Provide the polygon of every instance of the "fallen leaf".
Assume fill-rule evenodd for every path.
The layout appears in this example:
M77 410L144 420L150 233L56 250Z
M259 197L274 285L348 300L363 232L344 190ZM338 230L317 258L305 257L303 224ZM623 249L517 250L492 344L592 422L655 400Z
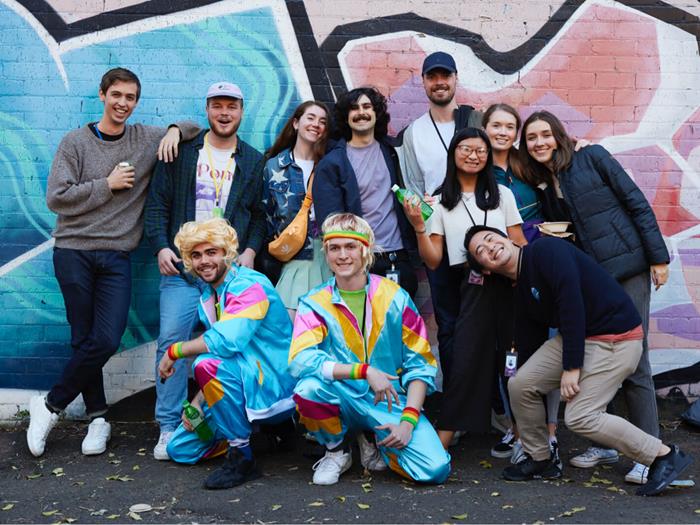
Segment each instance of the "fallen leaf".
M59 511L56 509L49 511L45 511L41 513L42 515L47 517L50 516L57 514Z
M492 464L489 461L485 460L481 460L479 463L480 466L485 469L490 469L492 468Z
M108 463L115 465L119 465L122 461L118 459L112 459L114 460L109 460Z
M468 515L468 513L462 513L464 514L452 515L451 517L452 519L459 520L463 520L467 519Z
M53 475L59 477L65 475L64 472L63 468L59 467L56 468L52 470L52 472Z
M476 484L480 484L480 481L475 479L471 481L473 482L471 483Z
M107 509L101 509L96 511L90 512L90 515L95 516L102 516L108 512Z
M369 504L361 503L357 503L357 507L363 510L369 509L370 507L370 505Z
M67 517L62 519L61 523L73 523L78 520L75 518L73 518Z
M113 452L109 452L108 455L108 457L113 458L111 457L115 457L115 454Z
M137 513L133 512L129 512L127 515L132 519L136 521L140 521L142 520L141 516Z
M495 491L490 494L492 497L496 497L500 496L500 493Z
M699 509L695 509L694 512L696 514L700 514L700 507Z
M588 480L592 483L600 483L606 485L611 485L613 481L606 479L597 477L594 475Z
M5 504L1 509L3 511L7 511L11 510L14 506L14 504L12 503L7 503L9 504Z
M336 499L342 503L344 503L346 501L346 497L344 496L336 496Z
M321 501L315 501L311 503L307 506L314 507L318 507L326 505Z
M240 502L240 498L235 498L237 499L229 500L227 501L230 503L236 503Z
M566 511L559 515L559 517L568 517L572 516L576 513L585 511L587 507L575 507L570 510Z
M513 505L507 504L505 506L504 504L501 508L505 510L506 509L510 509L514 508Z
M106 516L106 520L107 519L113 520L118 518L121 516L118 514L111 514L113 515Z
M26 476L28 480L29 479L35 479L41 477L42 475L41 473L37 473L35 474L31 474Z
M80 486L84 485L86 483L83 481L75 481L74 480L73 485Z
M274 504L273 506L272 504L271 510L274 511L278 510L283 507L282 506L281 504Z
M289 468L288 467L288 471L294 471L298 470L299 467L298 466L294 466Z
M140 466L138 465L134 465L132 468L133 471L136 471L140 470Z
M361 486L364 492L367 493L372 492L372 485L369 483L363 483Z

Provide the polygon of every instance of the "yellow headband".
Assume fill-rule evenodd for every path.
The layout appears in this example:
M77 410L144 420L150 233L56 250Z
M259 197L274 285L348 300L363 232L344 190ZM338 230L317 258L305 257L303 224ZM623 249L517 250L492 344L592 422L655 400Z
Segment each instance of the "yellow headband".
M339 238L346 238L356 240L368 247L370 246L369 239L369 235L353 231L331 231L324 234L323 241L325 242L332 239Z

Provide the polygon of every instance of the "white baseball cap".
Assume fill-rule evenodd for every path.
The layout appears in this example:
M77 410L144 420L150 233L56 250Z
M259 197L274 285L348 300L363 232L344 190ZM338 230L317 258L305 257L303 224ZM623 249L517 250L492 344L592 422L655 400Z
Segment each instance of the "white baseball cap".
M206 99L217 97L228 97L243 100L243 95L239 86L235 84L227 82L216 82L209 87L207 92Z

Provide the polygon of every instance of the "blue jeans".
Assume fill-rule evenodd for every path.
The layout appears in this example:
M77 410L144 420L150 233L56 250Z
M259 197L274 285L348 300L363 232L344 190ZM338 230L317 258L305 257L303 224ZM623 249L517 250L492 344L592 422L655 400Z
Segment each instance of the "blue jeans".
M102 372L103 366L117 350L127 322L131 293L131 271L130 256L128 252L105 250L78 250L55 247L53 254L53 259L55 274L64 299L67 319L71 327L71 343L73 354L64 369L59 382L54 385L47 396L47 403L54 409L63 410L81 393L88 413L91 417L102 415L107 411Z
M155 417L160 426L161 431L174 431L181 421L182 403L187 397L188 364L186 359L177 360L174 367L175 373L162 384L158 377L158 364L170 345L177 342L191 340L192 333L198 322L198 309L199 299L206 284L198 278L191 283L179 276L161 276L160 289L160 329L157 345L155 368L156 384L156 394Z

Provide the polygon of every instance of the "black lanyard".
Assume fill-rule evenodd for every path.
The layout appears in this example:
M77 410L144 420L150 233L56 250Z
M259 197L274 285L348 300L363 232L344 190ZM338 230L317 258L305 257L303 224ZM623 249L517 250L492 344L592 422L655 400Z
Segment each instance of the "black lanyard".
M474 227L475 225L476 227L476 223L472 215L469 210L467 205L463 197L459 199L462 203ZM486 226L488 211L489 210L485 210L484 213L484 226Z
M439 138L446 152L449 152L448 147L445 142L438 128L434 119L433 119L431 111L430 110L428 111L430 119Z

